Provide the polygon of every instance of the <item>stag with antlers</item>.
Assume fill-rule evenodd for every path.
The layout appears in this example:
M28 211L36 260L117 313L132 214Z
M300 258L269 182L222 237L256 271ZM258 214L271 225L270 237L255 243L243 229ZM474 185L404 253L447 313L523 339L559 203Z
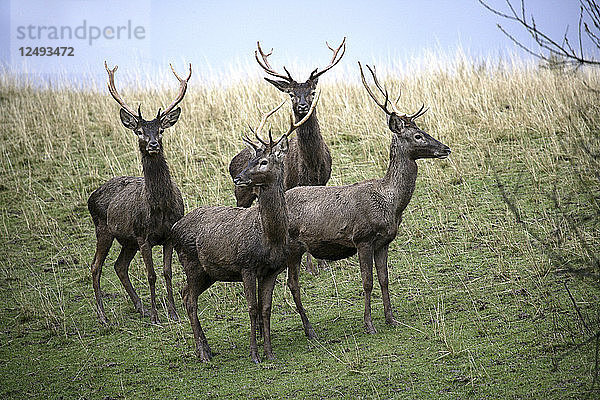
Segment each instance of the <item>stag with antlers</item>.
M308 120L317 103L316 99L304 118L297 122L291 120L290 129L275 142L269 132L269 141L262 140L259 136L268 117L280 108L285 102L264 116L254 133L258 143L245 139L252 157L245 168L233 179L236 186L254 188L258 194L258 205L250 208L228 207L200 207L187 214L173 226L173 242L187 279L182 292L184 304L194 333L197 355L203 361L209 361L212 356L210 348L198 319L198 296L217 281L242 281L249 311L251 328L250 337L250 355L253 362L260 362L256 342L256 333L259 312L262 317L263 342L265 357L273 359L270 336L270 319L272 295L277 275L286 268L289 244L288 221L283 182L283 160L288 148L288 136ZM258 302L256 290L258 280Z
M174 303L172 288L172 258L173 248L170 238L171 226L183 216L184 206L180 191L172 180L163 150L162 137L164 130L172 126L177 122L182 109L176 106L183 100L192 71L190 63L188 78L183 79L171 68L180 85L176 98L163 112L159 109L155 119L145 120L142 115L140 106L136 112L123 101L115 86L114 75L118 67L109 69L105 61L105 68L108 74L108 88L110 93L120 106L120 119L124 126L133 131L137 137L143 170L143 177L122 176L113 178L94 191L88 199L88 208L94 222L97 242L95 255L91 267L98 318L103 325L107 323L100 287L100 276L104 262L115 238L121 244L122 248L114 266L116 273L138 312L145 316L148 314L130 281L128 272L129 266L136 253L140 251L145 265L150 288L151 304L150 315L152 323L159 323L155 293L156 274L153 266L152 247L156 245L163 245L163 270L167 291L169 316L174 320L178 319Z
M329 149L323 139L315 110L307 121L297 130L297 136L291 139L289 143L290 148L284 162L284 186L285 190L298 186L326 185L330 177L332 161ZM258 41L255 57L261 68L269 75L279 79L277 80L266 78L264 79L291 97L293 110L296 121L303 119L312 105L319 77L331 69L340 62L345 53L346 47L346 37L337 48L333 48L326 42L327 47L333 52L330 62L325 68L313 70L305 82L300 83L293 79L287 68L283 67L285 74L275 71L268 61L268 57L272 55L273 50L265 54ZM229 166L229 171L232 178L238 175L245 167L252 153L246 148L233 158ZM237 205L243 207L249 207L256 197L255 191L245 187L235 187L235 194ZM314 274L316 270L307 255L307 269Z
M363 84L369 95L388 117L388 126L392 133L389 166L384 178L369 180L345 186L309 186L292 188L285 193L289 216L289 228L292 245L290 251L290 279L292 293L299 292L297 272L302 255L306 251L321 259L338 260L358 254L364 293L364 322L367 333L376 333L371 316L371 295L373 287L373 262L381 289L386 323L393 325L397 324L392 312L388 287L388 246L396 237L403 212L410 200L414 191L417 174L416 160L422 158L446 158L450 153L450 149L417 127L415 120L426 111L424 105L416 114L408 115L399 113L389 99L388 92L380 83L373 68L368 67L377 89L385 100L380 101L366 82L361 65L360 70Z

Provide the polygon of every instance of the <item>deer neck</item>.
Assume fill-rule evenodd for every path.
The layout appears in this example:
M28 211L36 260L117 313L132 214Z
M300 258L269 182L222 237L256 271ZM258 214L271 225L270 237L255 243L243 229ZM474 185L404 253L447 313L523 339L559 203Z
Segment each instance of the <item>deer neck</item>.
M272 246L283 246L287 243L288 217L285 199L283 181L283 173L276 181L271 184L259 187L258 196L258 208L262 226L264 239Z
M319 163L322 156L321 148L323 143L323 139L320 131L320 127L318 122L316 108L307 121L302 124L296 131L298 138L298 149L304 160L311 165L315 165ZM304 117L295 114L295 119L297 123L299 121Z
M396 206L397 213L401 213L408 204L414 191L417 174L417 165L414 159L410 158L406 148L400 142L396 135L393 135L392 142L390 149L390 157L388 169L382 181L383 186L388 188L393 198L393 202Z
M159 154L153 155L142 153L142 162L144 179L145 193L148 202L152 209L159 208L165 208L172 195L172 183L169 168L163 153L162 148Z

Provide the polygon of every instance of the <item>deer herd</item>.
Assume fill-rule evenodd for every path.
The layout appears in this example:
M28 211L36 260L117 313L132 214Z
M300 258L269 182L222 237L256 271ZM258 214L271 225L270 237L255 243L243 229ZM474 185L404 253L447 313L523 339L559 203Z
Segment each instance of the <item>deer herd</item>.
M121 123L137 135L144 177L114 177L97 189L89 196L88 207L95 226L96 250L91 266L91 271L98 318L103 325L108 323L103 304L100 283L102 266L115 239L121 244L121 250L114 265L117 275L138 312L155 324L159 323L155 292L156 276L151 249L157 245L163 245L163 274L167 291L167 310L171 319L178 320L172 287L172 253L176 251L187 278L180 293L193 331L197 355L203 361L210 361L212 353L198 318L198 296L217 281L242 282L250 318L250 357L255 362L260 362L256 339L258 334L263 337L264 358L273 359L270 332L272 296L277 276L287 268L287 282L308 339L316 336L301 301L299 275L302 256L307 253L307 270L317 273L309 255L318 259L320 265L326 260L339 260L358 254L364 294L364 325L367 333L376 333L371 316L371 299L374 263L381 290L386 324L396 325L391 306L388 285L388 246L396 237L402 214L413 194L417 173L417 158L448 158L450 149L417 127L415 120L426 112L424 106L412 116L399 112L385 87L379 82L374 68L366 66L373 84L368 84L362 65L358 62L362 82L368 94L387 116L388 127L392 134L388 169L385 176L344 186L326 186L331 174L332 157L321 133L316 110L320 92L317 88L319 77L339 63L346 50L346 38L335 49L326 44L333 53L330 63L323 69L316 68L304 82L297 82L284 66L285 75L273 69L268 60L273 51L265 54L257 42L256 60L265 73L279 80L264 79L291 97L292 108L289 130L276 138L264 133L267 119L281 108L285 102L263 115L258 127L251 129L254 138L243 137L246 147L231 159L229 172L233 180L237 207L202 206L184 215L184 205L181 193L172 179L164 154L162 139L163 132L178 121L182 109L176 106L183 100L192 71L183 79L171 68L180 85L175 100L152 120L147 120L125 103L115 87L114 76L118 66L111 69L106 65L109 92L119 105ZM129 266L138 250L142 256L150 289L150 312L145 309L129 278Z

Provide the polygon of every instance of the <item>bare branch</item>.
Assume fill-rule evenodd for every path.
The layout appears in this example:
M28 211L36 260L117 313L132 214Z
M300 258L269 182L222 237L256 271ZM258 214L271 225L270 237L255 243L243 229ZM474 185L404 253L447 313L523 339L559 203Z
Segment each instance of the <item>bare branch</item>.
M598 40L598 34L593 32L584 19L588 17L596 30L600 30L600 11L599 7L594 0L580 0L580 12L578 24L578 31L577 38L578 40L577 51L571 44L568 37L568 26L563 36L561 43L553 39L542 31L537 25L533 16L529 20L526 16L526 12L524 0L520 1L520 9L518 13L514 7L510 0L505 0L510 13L506 13L492 7L483 0L478 0L483 7L494 14L500 17L517 23L523 27L532 37L540 47L541 51L536 51L526 46L498 24L499 29L514 43L520 48L536 58L558 65L572 65L576 67L583 65L600 65L600 61L596 60L593 56L586 55L583 44L582 32L584 31L596 47L600 50L600 40ZM547 51L551 56L555 56L563 60L558 63L543 53Z

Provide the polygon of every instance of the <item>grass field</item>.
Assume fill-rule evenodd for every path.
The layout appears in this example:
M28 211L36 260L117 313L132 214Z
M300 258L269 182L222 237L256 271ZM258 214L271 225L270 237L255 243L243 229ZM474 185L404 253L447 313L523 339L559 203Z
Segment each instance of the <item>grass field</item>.
M417 187L390 252L390 293L400 327L385 326L379 287L375 283L373 311L377 335L364 334L362 288L357 258L332 263L317 276L301 274L303 300L319 339L307 341L282 274L275 289L272 322L274 361L253 365L248 356L249 321L241 284L216 284L199 299L199 315L216 358L203 365L194 355L193 335L179 297L175 297L181 322L167 322L165 302L160 307L161 327L136 314L113 269L119 246L115 244L103 269L102 284L110 327L101 327L96 318L89 267L95 246L93 225L86 206L88 195L111 176L142 174L136 139L118 120L118 107L106 92L97 93L60 89L34 89L5 74L0 79L0 397L77 399L192 398L599 398L598 358L600 319L600 100L587 86L600 87L598 72L560 72L530 67L513 68L460 65L451 68L394 76L391 86L404 89L399 109L414 113L423 101L431 110L419 120L423 129L453 149L449 160L420 160ZM200 204L234 205L228 162L243 146L239 134L281 100L280 92L258 80L219 89L195 84L192 78L179 123L165 133L164 146L174 179L182 190L187 212ZM346 184L383 175L387 167L390 136L384 116L358 84L324 82L318 111L321 127L334 159L331 185ZM145 87L121 91L129 104L141 104L145 115L152 115L174 97L175 82L156 91ZM132 281L147 306L150 296L140 255L131 265ZM174 284L177 290L184 278L179 261L174 262ZM274 131L286 129L287 114L282 112L274 120ZM157 288L161 300L166 293L160 273Z

